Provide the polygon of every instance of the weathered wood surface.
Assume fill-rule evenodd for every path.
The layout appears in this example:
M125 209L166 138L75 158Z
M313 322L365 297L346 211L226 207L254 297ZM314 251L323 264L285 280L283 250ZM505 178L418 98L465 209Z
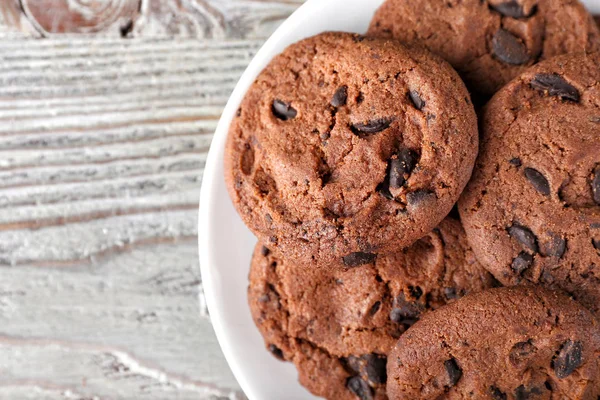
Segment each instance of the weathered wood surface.
M234 85L265 37L299 5L299 1L223 0L5 0L0 3L0 399L239 399L243 397L220 352L203 300L197 250L197 207L204 161L219 115Z

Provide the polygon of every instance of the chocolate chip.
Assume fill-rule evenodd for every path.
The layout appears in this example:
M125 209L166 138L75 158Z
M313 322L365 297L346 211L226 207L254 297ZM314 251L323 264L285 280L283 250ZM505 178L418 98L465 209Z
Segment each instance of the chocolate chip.
M582 365L583 361L582 355L583 349L582 343L578 341L567 340L561 347L556 356L554 357L552 366L556 375L560 379L564 379L573 373L576 369Z
M393 200L394 198L389 189L389 175L387 175L384 181L385 182L380 183L376 188L376 191L382 195L384 197L389 200Z
M361 92L359 92L355 100L357 104L361 104L364 100L364 94Z
M414 90L409 90L408 95L413 104L417 110L421 110L423 109L425 105L425 101L421 98L418 92Z
M532 16L537 11L537 6L533 7L529 14L525 13L522 6L515 0L511 0L506 2L498 4L490 4L490 7L494 10L506 17L519 18L527 18Z
M550 241L544 243L543 248L543 254L548 257L555 257L562 258L566 250L566 246L567 244L566 239L558 235L553 233L549 233Z
M508 230L509 235L520 243L526 248L530 250L535 253L539 252L538 251L537 237L527 228L523 226L517 224L513 224Z
M353 376L347 380L346 387L361 400L373 400L373 393L371 387L364 380L357 376Z
M449 300L458 298L458 296L455 288L451 287L447 287L443 289L445 297Z
M347 266L353 267L366 264L372 263L376 258L376 254L372 253L360 252L355 252L343 257L343 263Z
M519 342L514 345L511 349L509 355L509 360L513 366L518 367L528 360L531 356L537 352L537 348L529 341L524 342Z
M284 356L282 350L273 344L268 345L268 349L271 353L274 356L278 359L280 360L284 360Z
M385 356L376 354L369 354L362 357L365 362L364 372L369 382L373 386L378 385L385 384L387 379L386 367L387 363L387 359Z
M333 97L331 101L331 105L335 107L339 107L345 105L347 101L347 91L348 87L346 86L340 86L342 87L338 88Z
M595 172L591 183L594 202L599 205L600 205L600 168L598 168Z
M518 400L528 400L532 399L531 395L542 394L542 391L538 388L534 387L528 390L524 385L521 385L515 389L515 399Z
M507 395L498 388L495 386L491 386L489 389L491 395L494 400L507 400Z
M557 96L564 100L567 100L577 102L580 100L580 96L579 91L559 75L555 73L549 74L537 74L530 84L532 88L542 91L551 96Z
M380 301L376 301L370 309L369 311L369 315L373 316L374 315L378 312L381 306L381 302Z
M504 29L499 29L493 37L492 42L493 52L498 59L508 64L515 65L521 65L526 63L531 59L526 46L521 39Z
M389 163L389 182L390 188L395 189L401 188L405 184L408 177L414 168L417 162L418 156L414 151L404 148L399 151L396 156L391 159Z
M261 249L261 255L266 257L267 256L270 254L270 250L265 246L262 246Z
M600 250L600 239L592 239L592 243L595 249Z
M352 373L357 375L361 374L361 368L362 361L361 357L357 357L357 356L352 355L348 357L341 360L345 361L344 362L346 366Z
M396 323L408 325L410 326L416 322L424 308L421 304L407 301L405 297L404 293L402 293L396 297L393 302L393 307L390 313L390 320Z
M547 196L550 194L550 186L548 180L538 171L532 168L525 168L524 173L526 177L530 182L535 189L540 193Z
M360 123L352 124L350 128L354 134L358 136L363 138L382 131L386 130L392 124L392 120L387 118L383 118Z
M522 162L520 158L517 157L510 159L509 163L514 166L519 167L522 165Z
M411 297L415 298L417 301L421 297L423 293L422 289L418 286L414 287L413 286L409 286L409 290Z
M281 120L286 121L295 118L297 114L297 112L290 104L278 99L275 99L272 104L272 112L274 116Z
M512 261L511 267L516 274L520 275L526 270L530 268L533 263L533 256L527 252L523 251Z
M451 387L455 385L459 380L462 376L462 371L461 369L454 358L447 360L444 363L445 368L449 378L449 386Z

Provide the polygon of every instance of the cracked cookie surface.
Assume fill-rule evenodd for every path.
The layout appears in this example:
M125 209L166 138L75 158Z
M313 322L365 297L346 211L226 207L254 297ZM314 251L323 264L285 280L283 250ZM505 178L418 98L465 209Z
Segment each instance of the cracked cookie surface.
M433 231L404 251L391 256L380 256L366 264L354 267L341 265L329 267L312 268L285 261L260 244L256 247L250 271L249 304L255 323L263 336L268 349L278 358L293 362L299 371L300 382L315 394L330 399L385 399L385 374L386 356L401 334L424 313L460 298L467 293L480 291L493 286L495 282L490 274L478 264L468 246L459 221L447 218Z
M469 178L476 155L478 138L475 114L464 84L448 64L422 49L408 49L394 41L366 38L348 33L325 33L296 43L274 58L248 91L230 128L225 155L225 175L230 195L243 220L261 240L290 258L331 262L343 260L352 265L367 262L379 253L397 251L410 245L433 229L449 212Z
M598 357L600 350L600 331L597 320L578 303L562 294L539 287L497 288L466 296L453 303L427 314L403 335L389 355L387 370L388 379L387 388L390 400L411 399L462 399L466 398L500 400L548 399L595 400L600 394L600 361Z
M459 202L459 209L468 238L479 261L505 285L536 283L566 291L598 316L600 309L600 53L562 56L539 64L520 76L495 95L485 109L482 124L482 140L476 171Z
M600 32L592 17L578 0L387 0L374 16L369 29L369 35L396 38L403 42L420 44L444 58L458 70L472 92L487 97L535 63L558 55L586 50L591 51L600 50Z

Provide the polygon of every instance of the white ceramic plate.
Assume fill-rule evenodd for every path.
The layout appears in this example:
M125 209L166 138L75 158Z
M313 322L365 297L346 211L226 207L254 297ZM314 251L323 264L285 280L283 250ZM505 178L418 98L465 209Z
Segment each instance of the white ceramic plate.
M199 247L201 271L206 300L217 337L227 360L240 385L250 400L286 400L315 399L312 395L299 385L295 369L292 364L279 362L265 350L264 343L252 321L246 299L249 262L256 240L239 218L228 196L223 176L223 161L224 147L230 123L247 89L271 59L289 45L299 40L324 31L343 31L364 33L375 11L384 0L309 0L288 19L277 30L259 51L239 81L225 108L215 134L206 163L201 194L199 230ZM600 14L600 0L583 0L593 12Z

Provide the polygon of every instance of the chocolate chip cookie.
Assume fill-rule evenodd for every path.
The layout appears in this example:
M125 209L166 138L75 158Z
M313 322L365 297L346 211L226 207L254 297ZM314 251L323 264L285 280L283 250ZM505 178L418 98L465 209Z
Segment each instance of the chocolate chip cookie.
M471 91L485 98L493 93L536 62L562 54L587 50L592 51L600 49L600 32L592 17L578 0L387 0L376 13L367 34L380 37L392 37L407 43L421 44L445 59L457 69Z
M286 261L272 252L268 246L258 245L254 254L250 271L249 304L255 322L274 356L294 363L299 371L301 383L315 394L330 399L385 399L385 374L386 356L401 334L427 311L453 301L467 293L479 291L494 286L495 280L476 261L468 246L460 222L447 218L433 231L407 249L394 255L380 256L351 266L342 264L328 267L310 267Z
M566 291L599 316L600 309L600 53L563 56L541 63L520 76L495 95L485 109L482 125L483 136L476 171L459 203L459 209L468 238L479 261L504 284L536 283Z
M478 138L475 114L467 92L459 77L447 63L422 49L408 49L394 41L368 38L346 33L324 33L295 44L276 57L260 75L248 91L230 128L225 157L225 175L232 200L246 224L267 245L296 260L322 260L345 261L349 266L372 261L379 252L400 251L433 229L451 209L469 178L476 155Z
M518 287L493 289L468 296L426 315L402 336L389 356L387 368L387 389L390 400L411 399L486 399L497 400L518 399L597 399L600 394L600 358L600 329L593 315L567 296L538 287Z

